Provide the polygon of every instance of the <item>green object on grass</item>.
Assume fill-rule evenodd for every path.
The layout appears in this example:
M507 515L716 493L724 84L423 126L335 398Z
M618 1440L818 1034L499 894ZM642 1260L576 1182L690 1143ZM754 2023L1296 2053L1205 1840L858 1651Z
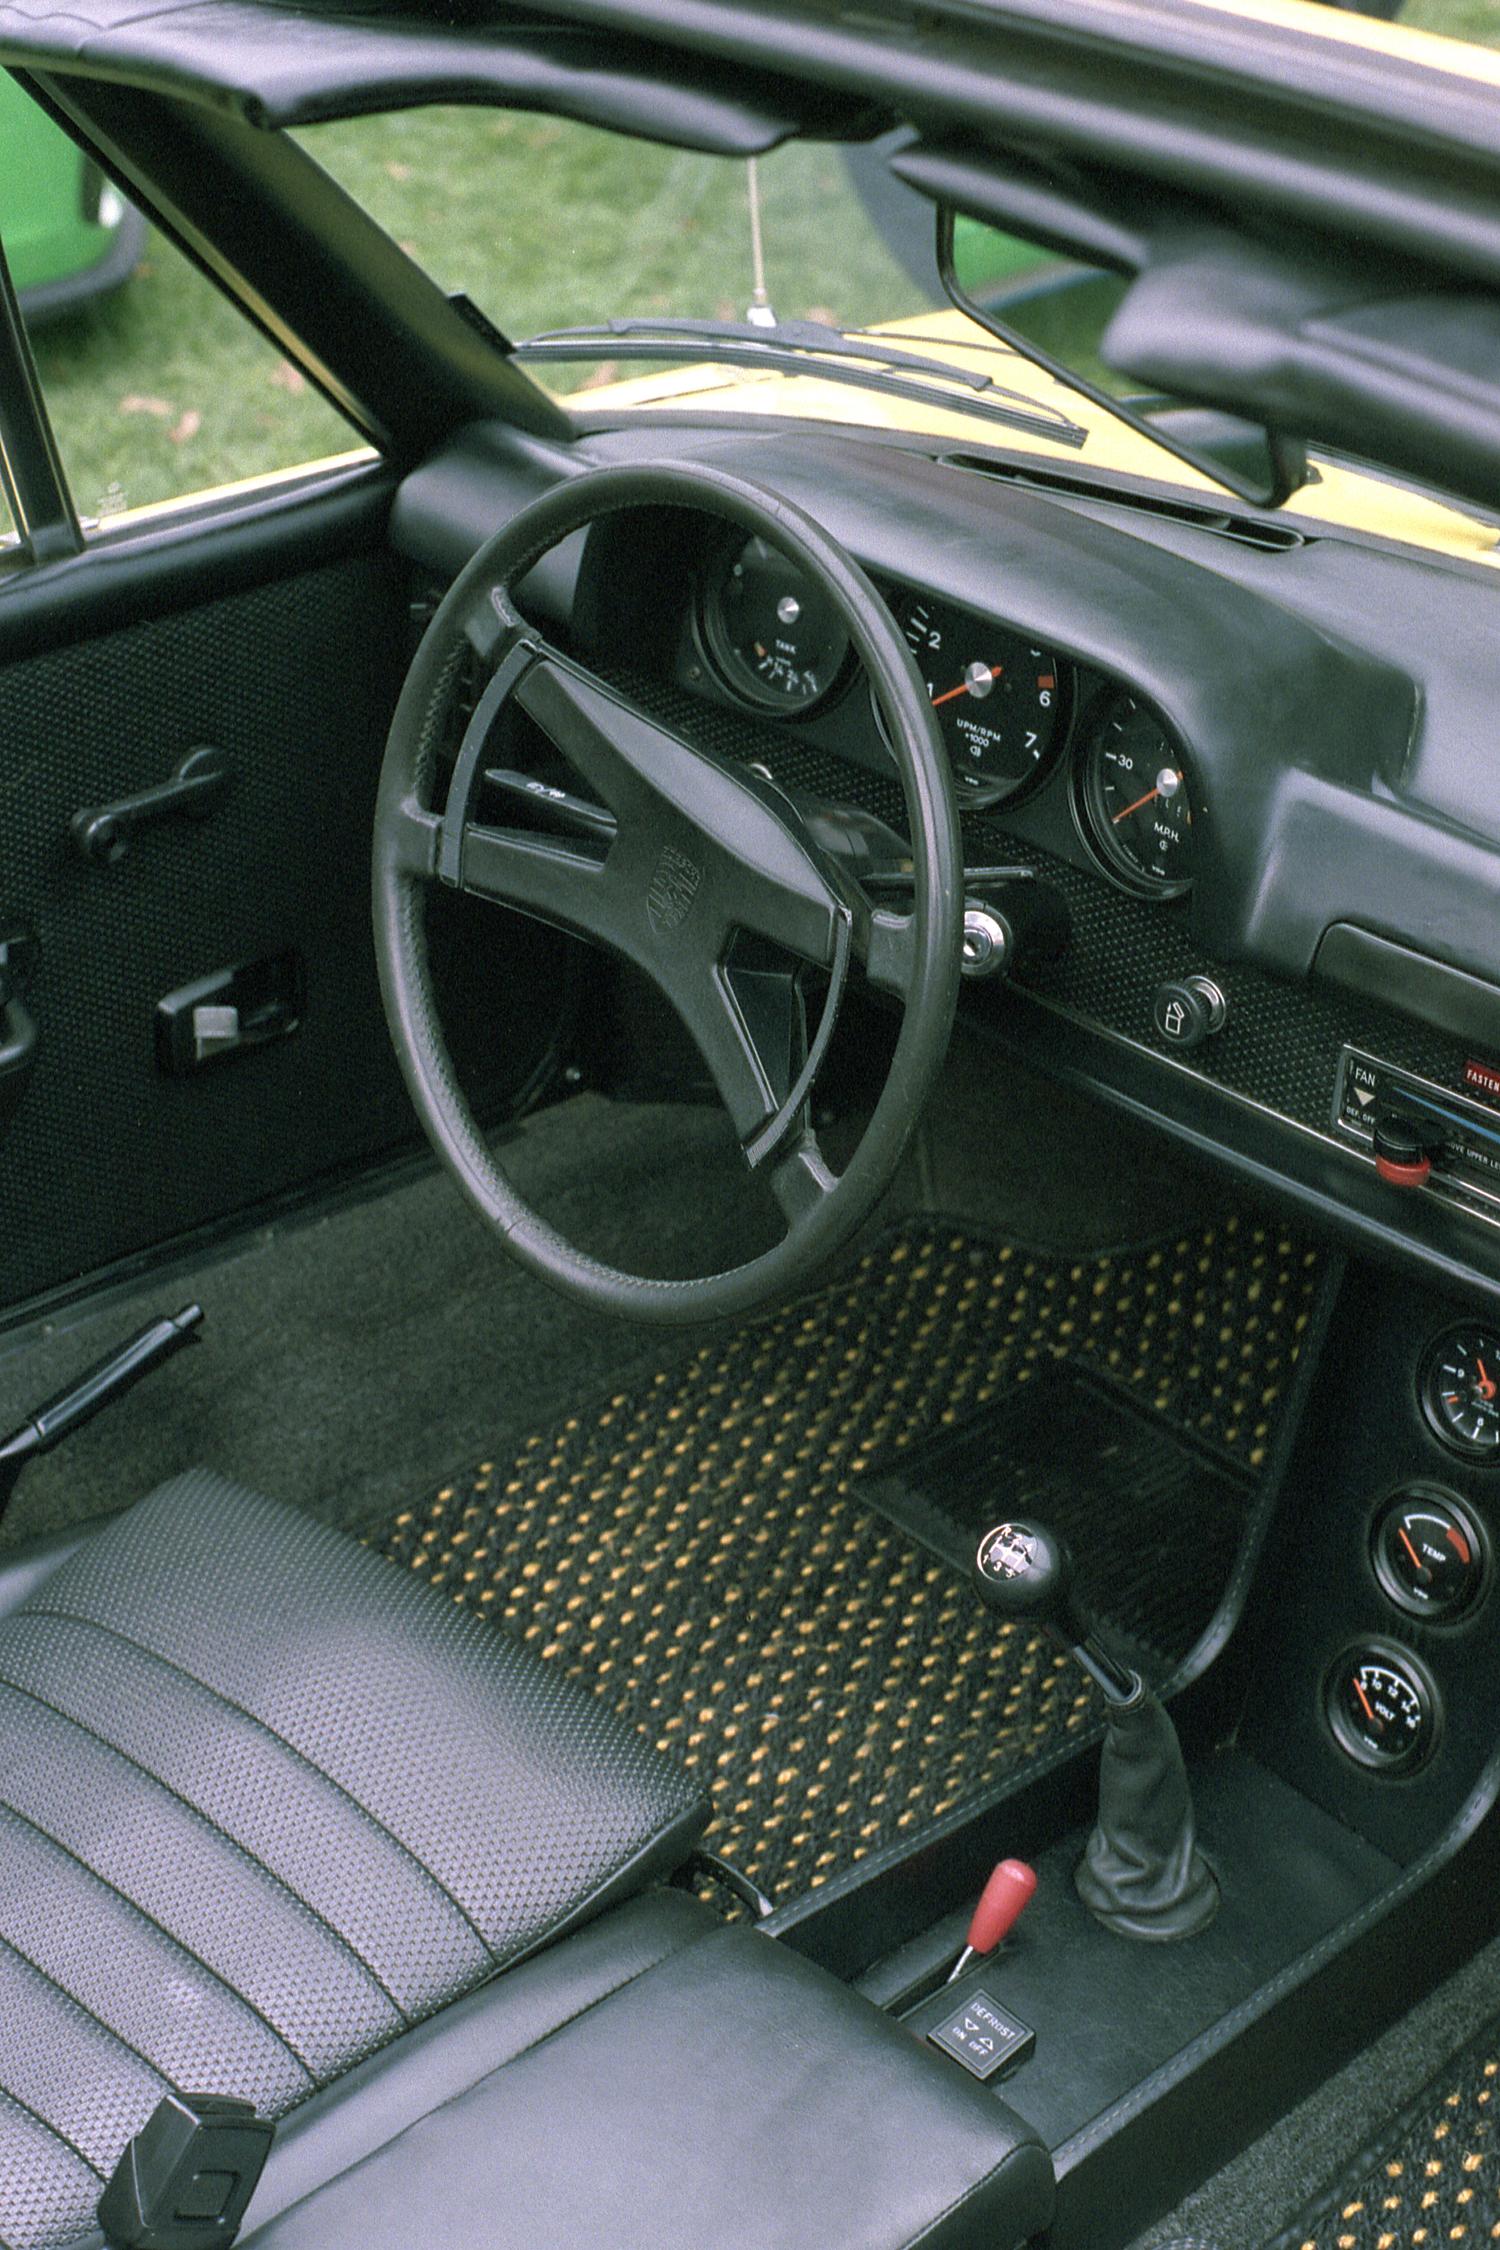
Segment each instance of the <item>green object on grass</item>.
M953 261L955 275L968 295L982 296L1013 277L1019 277L1051 262L1051 252L960 214L954 218Z
M124 281L140 253L144 233L137 214L7 73L0 72L0 233L13 278L30 321L65 310Z

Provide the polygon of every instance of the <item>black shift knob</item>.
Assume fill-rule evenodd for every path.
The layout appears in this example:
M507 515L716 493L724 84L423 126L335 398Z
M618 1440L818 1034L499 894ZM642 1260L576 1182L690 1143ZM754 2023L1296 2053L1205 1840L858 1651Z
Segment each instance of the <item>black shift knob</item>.
M1072 1557L1064 1541L1044 1526L1028 1519L1013 1519L989 1529L979 1541L973 1568L974 1585L987 1606L1001 1615L1058 1626L1071 1633L1075 1618L1070 1600L1073 1577Z

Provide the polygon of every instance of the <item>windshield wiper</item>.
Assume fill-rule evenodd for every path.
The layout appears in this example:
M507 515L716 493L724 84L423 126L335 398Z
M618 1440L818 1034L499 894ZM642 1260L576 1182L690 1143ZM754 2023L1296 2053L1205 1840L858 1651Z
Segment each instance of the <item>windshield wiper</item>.
M749 322L633 317L537 333L512 347L517 359L562 361L605 356L618 360L693 359L803 373L981 417L1076 448L1085 446L1089 432L1058 409L1049 408L983 374L953 367L942 360L876 339L869 331L847 332L806 320L764 326Z

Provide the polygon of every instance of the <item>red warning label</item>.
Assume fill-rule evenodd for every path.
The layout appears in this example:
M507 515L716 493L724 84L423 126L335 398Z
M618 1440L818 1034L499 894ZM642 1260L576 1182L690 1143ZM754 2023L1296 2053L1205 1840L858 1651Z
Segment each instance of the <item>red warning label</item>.
M1466 1061L1464 1068L1465 1083L1471 1089L1492 1101L1500 1102L1500 1068L1471 1059Z

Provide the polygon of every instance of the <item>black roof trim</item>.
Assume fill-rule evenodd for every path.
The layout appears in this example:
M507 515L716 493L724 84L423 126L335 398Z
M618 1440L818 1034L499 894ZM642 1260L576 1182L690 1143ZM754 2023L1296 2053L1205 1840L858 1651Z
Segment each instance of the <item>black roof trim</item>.
M865 138L885 121L857 96L846 99L748 63L733 65L664 48L619 32L487 10L453 8L444 22L417 8L386 5L294 6L279 0L186 0L163 9L145 0L83 0L80 7L38 9L0 0L0 60L14 68L89 76L231 110L258 127L295 127L340 117L428 104L492 103L568 117L696 150L744 158L803 134L830 139Z

